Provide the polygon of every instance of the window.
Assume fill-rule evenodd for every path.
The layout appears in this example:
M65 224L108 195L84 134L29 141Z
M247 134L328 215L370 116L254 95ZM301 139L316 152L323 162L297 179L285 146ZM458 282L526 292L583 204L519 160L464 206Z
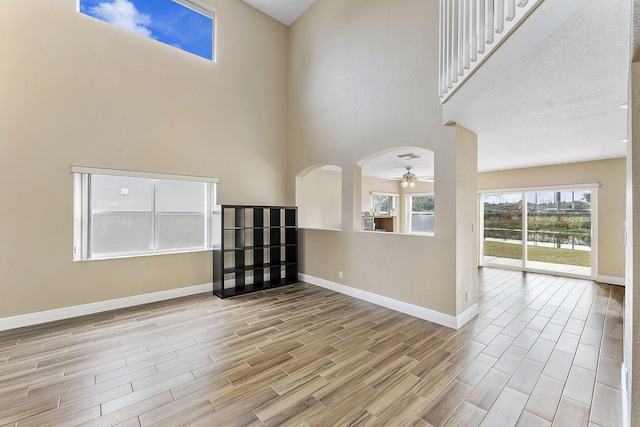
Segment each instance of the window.
M128 30L159 41L210 60L214 58L213 46L214 32L214 12L205 5L193 0L79 0L79 8L80 12Z
M559 186L533 189L506 191L495 193L483 193L481 197L482 238L480 248L482 265L489 265L521 269L525 271L553 272L578 277L592 277L596 274L594 262L597 254L597 200L597 192L598 184L584 184L569 187Z
M407 230L412 233L434 233L434 225L435 199L433 194L429 193L423 194L414 194L407 196Z
M374 216L391 216L395 215L396 209L396 202L397 194L385 193L372 192L372 207Z
M74 175L74 260L100 259L162 253L202 250L212 247L211 213L215 200L216 179L151 174L83 168L71 168Z

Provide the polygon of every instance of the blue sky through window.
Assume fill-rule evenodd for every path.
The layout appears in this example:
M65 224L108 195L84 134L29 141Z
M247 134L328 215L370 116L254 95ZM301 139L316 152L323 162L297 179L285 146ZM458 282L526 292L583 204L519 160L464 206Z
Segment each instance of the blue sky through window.
M205 58L212 60L213 54L213 21L211 17L203 15L172 0L80 0L80 12L112 24L140 34Z

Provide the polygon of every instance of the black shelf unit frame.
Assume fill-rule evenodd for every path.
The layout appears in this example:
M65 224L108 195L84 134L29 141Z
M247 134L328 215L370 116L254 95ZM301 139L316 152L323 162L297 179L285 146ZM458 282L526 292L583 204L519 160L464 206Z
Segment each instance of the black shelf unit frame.
M279 286L294 284L298 282L298 246L297 207L288 206L219 205L214 207L213 214L214 247L213 252L213 293L221 298L244 294Z

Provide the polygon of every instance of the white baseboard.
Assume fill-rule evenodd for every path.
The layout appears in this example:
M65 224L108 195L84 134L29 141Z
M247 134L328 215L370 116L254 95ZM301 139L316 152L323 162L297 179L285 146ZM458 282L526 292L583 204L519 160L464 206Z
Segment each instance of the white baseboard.
M422 307L372 293L308 275L299 273L299 280L340 293L347 295L387 308L442 325L451 328L458 329L471 319L477 315L479 311L478 305L476 304L457 317L449 315Z
M456 317L457 324L456 329L459 329L479 314L479 307L478 302L470 307L465 311L461 314Z
M622 363L621 370L621 377L622 411L622 416L623 420L622 427L631 427L630 420L629 395L628 384L627 371L626 367L624 363Z
M625 286L625 278L623 277L607 276L602 275L598 275L595 280L598 282L608 284L621 286Z
M0 331L2 331L60 320L107 311L129 307L138 305L208 292L212 292L212 283L198 285L139 295L111 300L104 301L68 307L46 311L4 318L0 318Z

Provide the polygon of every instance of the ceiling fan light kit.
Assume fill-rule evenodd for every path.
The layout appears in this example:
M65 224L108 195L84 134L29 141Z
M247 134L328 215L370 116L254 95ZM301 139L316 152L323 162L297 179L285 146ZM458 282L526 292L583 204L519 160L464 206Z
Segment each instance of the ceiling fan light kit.
M415 181L415 177L411 178L407 178L402 180L400 184L401 187L404 188L414 188L416 185Z
M400 186L403 188L414 188L416 185L417 178L414 174L410 172L411 168L412 167L408 166L406 167L407 171L402 177L402 181L401 179Z

